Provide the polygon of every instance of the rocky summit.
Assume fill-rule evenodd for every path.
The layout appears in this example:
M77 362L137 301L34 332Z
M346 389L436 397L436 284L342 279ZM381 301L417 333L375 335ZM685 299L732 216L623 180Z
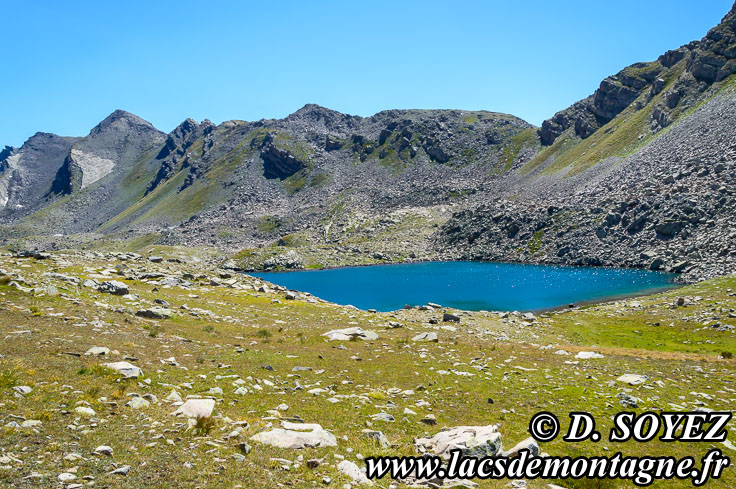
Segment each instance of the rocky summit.
M693 443L608 441L614 415L622 411L707 413L732 410L736 395L736 6L701 39L664 53L653 61L636 63L603 80L593 94L535 126L513 115L468 110L389 110L361 118L310 104L282 119L217 123L187 119L167 134L133 114L118 109L80 138L38 132L18 148L4 147L0 159L0 488L256 488L453 487L571 489L632 487L629 481L575 479L527 480L367 479L366 457L436 456L446 461L454 449L471 456L521 457L577 456L701 456L711 448L733 457L733 440ZM468 311L427 302L388 312L331 303L306 291L289 290L247 272L297 270L426 260L486 260L538 264L627 267L676 273L680 286L653 294L535 312ZM529 439L529 419L543 411L555 414L566 428L570 412L590 412L604 437L598 442ZM730 467L707 487L736 487L736 472ZM655 487L692 488L690 480L672 479Z

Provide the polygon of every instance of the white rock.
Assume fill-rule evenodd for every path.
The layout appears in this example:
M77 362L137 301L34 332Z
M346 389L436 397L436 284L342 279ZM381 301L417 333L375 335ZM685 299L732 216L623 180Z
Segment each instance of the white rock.
M601 354L596 352L582 351L576 354L575 358L578 359L593 359L602 358L605 357Z
M215 399L189 399L175 411L170 415L183 415L190 418L205 418L210 417L215 406Z
M174 389L173 388L169 395L165 398L166 401L173 402L181 402L182 398L180 394Z
M353 327L349 328L334 330L321 334L327 337L329 341L347 341L353 339L367 340L371 341L379 338L378 334L373 331L365 330L359 327Z
M64 482L74 480L77 478L74 474L65 472L58 475L58 480Z
M105 363L102 366L110 368L116 371L122 375L126 378L137 378L143 374L142 370L138 367L128 362L123 361L119 362Z
M430 342L438 342L438 337L436 333L432 332L423 332L413 337L412 340L417 342L421 341Z
M126 475L128 474L130 470L130 466L129 465L125 465L123 466L113 470L108 473L110 475Z
M113 449L109 446L101 445L96 448L93 453L97 455L103 455L112 456L113 452Z
M29 386L16 386L12 388L12 390L19 394L23 395L27 395L31 393L33 389Z
M136 410L150 407L150 402L145 399L141 397L134 397L126 403L126 406Z
M355 482L362 485L367 485L371 486L375 484L372 480L368 479L364 471L354 463L347 460L343 460L336 466L339 472L348 476Z
M75 408L75 412L80 415L85 416L92 417L96 415L96 412L92 408L85 406L79 406Z
M617 381L625 383L632 385L639 385L644 383L648 380L647 376L635 374L624 374L617 378Z
M85 355L90 356L90 355L95 356L102 356L111 354L109 348L105 347L99 347L95 346L97 347L92 347L88 349L85 353Z

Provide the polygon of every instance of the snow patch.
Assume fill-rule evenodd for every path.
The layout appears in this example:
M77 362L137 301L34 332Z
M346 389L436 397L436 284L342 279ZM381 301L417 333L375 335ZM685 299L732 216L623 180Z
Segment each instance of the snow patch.
M82 183L81 188L84 188L103 178L111 172L115 165L114 161L94 155L89 153L85 153L78 149L72 149L71 154L73 161L82 169Z
M18 154L9 156L5 161L7 162L8 166L4 172L0 176L0 208L4 208L6 206L9 199L9 192L10 180L15 170L18 166L21 156L20 152Z

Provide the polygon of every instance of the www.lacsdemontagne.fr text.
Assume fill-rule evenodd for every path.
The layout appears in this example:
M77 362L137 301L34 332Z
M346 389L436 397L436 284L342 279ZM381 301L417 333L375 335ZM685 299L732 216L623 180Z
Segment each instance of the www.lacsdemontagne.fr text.
M438 479L578 479L586 478L628 480L639 486L648 486L656 480L690 479L695 486L702 486L709 480L720 478L722 472L731 462L719 449L712 449L702 457L698 469L694 457L625 457L620 452L610 457L531 457L527 450L522 450L516 458L494 457L477 457L463 456L461 450L451 450L449 461L436 456L400 457L370 457L365 459L368 478L379 479L388 476L396 480L417 479L431 480Z

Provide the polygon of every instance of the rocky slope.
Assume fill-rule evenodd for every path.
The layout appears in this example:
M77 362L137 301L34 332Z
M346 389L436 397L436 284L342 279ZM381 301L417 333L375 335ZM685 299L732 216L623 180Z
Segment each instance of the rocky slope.
M705 92L715 83L723 81L736 72L736 9L732 8L719 25L709 31L703 39L667 52L653 62L636 63L603 80L594 94L574 104L543 123L539 133L543 144L550 145L568 129L572 129L577 137L588 138L637 100L641 106L652 101L660 92L662 96L653 106L648 122L654 130L671 124L679 114L698 103L700 95Z
M496 201L457 213L444 227L439 240L448 252L462 258L640 267L688 273L686 279L730 273L736 261L736 231L733 226L736 206L736 98L733 88L729 88L650 144L628 157L569 182L557 182L537 191L542 197L532 193L519 198Z
M732 11L702 40L667 53L652 63L638 63L603 81L596 93L544 122L539 132L544 149L517 171L503 176L499 181L500 197L456 213L436 239L444 254L464 258L553 263L642 267L686 273L680 279L688 280L728 273L736 261L736 234L732 224L736 209L734 180L736 176L736 134L735 128L736 90L732 74L736 65L736 9Z

